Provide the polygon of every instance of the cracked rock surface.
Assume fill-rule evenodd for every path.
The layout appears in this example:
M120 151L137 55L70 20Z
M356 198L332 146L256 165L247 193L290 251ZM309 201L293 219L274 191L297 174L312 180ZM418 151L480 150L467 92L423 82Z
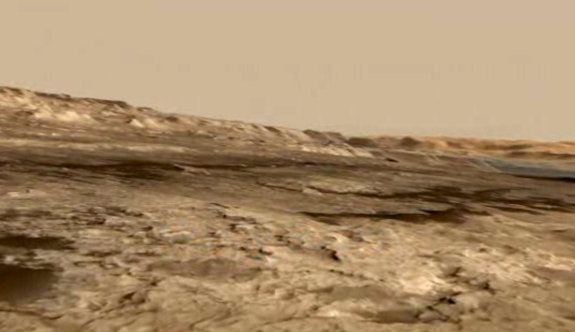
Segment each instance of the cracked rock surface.
M168 115L118 102L91 100L5 88L0 89L0 331L72 332L241 331L575 331L575 190L570 161L543 160L524 173L517 159L388 149L368 150L349 145L341 135Z

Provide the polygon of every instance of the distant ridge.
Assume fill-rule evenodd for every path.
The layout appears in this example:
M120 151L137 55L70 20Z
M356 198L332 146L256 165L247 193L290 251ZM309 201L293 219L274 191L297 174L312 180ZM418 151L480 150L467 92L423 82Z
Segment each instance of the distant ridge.
M88 98L78 98L65 94L47 93L18 88L0 86L0 104L1 116L10 121L26 122L29 126L38 123L48 123L75 128L89 127L93 129L108 131L142 130L161 133L184 133L209 136L215 139L226 139L265 144L278 144L301 150L341 155L372 157L381 155L381 151L398 150L419 151L473 155L488 155L509 158L566 161L575 159L575 141L541 142L526 140L498 140L446 137L378 136L346 136L340 133L311 130L302 130L248 123L240 121L210 119L196 116L164 113L148 107L137 107L123 101Z

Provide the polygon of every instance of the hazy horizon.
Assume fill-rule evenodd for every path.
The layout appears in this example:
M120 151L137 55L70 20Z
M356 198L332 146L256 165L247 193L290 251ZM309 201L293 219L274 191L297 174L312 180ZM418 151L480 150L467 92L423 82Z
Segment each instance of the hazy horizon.
M0 12L0 84L83 97L125 100L135 105L152 107L163 111L305 129L334 130L352 134L375 134L553 140L574 140L575 106L575 45L570 41L575 34L575 2L564 0L545 2L532 0L484 1L438 0L434 1L414 0L392 1L294 0L286 3L278 0L138 1L3 0Z

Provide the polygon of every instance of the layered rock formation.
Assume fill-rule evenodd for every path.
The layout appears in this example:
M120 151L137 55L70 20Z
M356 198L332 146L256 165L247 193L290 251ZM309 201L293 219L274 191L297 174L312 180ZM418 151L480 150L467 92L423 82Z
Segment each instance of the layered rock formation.
M76 98L0 87L0 331L10 331L528 331L575 331L575 177L571 161L573 143L518 143L471 140L378 137L355 138L333 133L305 131L163 113L121 102Z
M423 151L445 151L458 153L466 155L489 155L516 159L520 158L527 159L560 161L575 160L575 142L568 141L560 142L541 142L525 140L491 140L467 138L431 137L407 137L378 136L374 137L357 137L349 139L348 142L354 145L390 149L401 149Z

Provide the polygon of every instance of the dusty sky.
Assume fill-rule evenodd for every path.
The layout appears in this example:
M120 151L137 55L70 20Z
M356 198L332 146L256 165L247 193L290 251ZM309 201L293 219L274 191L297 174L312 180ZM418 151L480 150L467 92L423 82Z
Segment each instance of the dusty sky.
M575 1L571 0L288 0L0 0L0 84L84 96L123 100L167 111L301 128L344 131L349 133L470 136L500 138L532 138L546 140L575 140Z

